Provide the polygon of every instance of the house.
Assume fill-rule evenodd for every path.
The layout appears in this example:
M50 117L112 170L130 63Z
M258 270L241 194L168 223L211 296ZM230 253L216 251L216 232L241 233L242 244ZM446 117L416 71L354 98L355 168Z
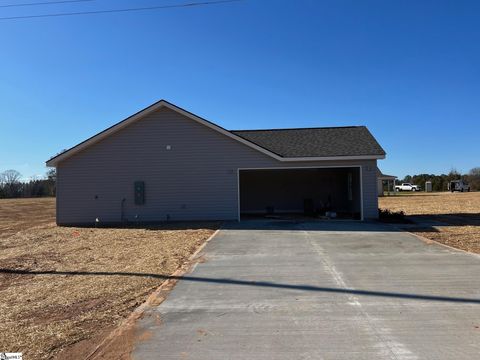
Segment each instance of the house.
M396 176L383 174L380 169L377 168L377 178L378 186L377 184L378 190L378 196L384 196L384 189L386 184L387 189L387 193L390 194L390 192L395 192L395 181L397 178Z
M99 223L117 223L131 221L147 222L173 220L240 220L242 216L288 213L324 213L328 210L335 212L338 217L360 219L376 218L378 214L377 183L377 160L385 158L385 152L365 126L230 131L168 102L161 100L47 161L47 166L57 168L57 223L61 225L74 225Z

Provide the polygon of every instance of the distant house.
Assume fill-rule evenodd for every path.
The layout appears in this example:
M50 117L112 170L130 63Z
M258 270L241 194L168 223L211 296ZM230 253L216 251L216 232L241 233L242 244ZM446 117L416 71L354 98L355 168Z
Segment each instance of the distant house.
M391 193L390 192L394 193L395 191L395 181L397 178L396 176L383 174L380 169L377 168L377 172L378 192L378 196L384 196L385 190L386 188L387 193Z
M365 126L230 131L163 100L161 100L47 161L47 166L57 168L57 223L63 225L102 223L117 223L129 221L202 220L239 220L246 216L289 213L322 214L333 210L339 217L359 219L378 217L377 182L377 160L385 158L385 152Z

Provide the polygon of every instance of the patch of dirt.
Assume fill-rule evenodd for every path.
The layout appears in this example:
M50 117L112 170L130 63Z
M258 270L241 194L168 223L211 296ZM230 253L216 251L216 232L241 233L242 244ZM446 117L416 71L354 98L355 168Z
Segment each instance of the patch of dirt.
M471 252L480 254L480 226L436 226L437 231L432 231L429 229L415 229L408 230L413 233L427 238L452 247Z
M22 352L28 359L83 358L74 354L86 354L96 346L96 342L115 328L177 269L187 262L189 258L213 233L218 227L219 223L200 223L166 224L153 227L120 229L56 227L50 207L55 203L50 199L19 199L0 202L0 335L0 349L13 352ZM118 340L119 354L123 354L128 349L128 336ZM22 220L22 216L29 217L31 221ZM109 354L105 354L101 359L108 359ZM35 210L28 210L28 203Z
M28 321L35 326L36 325L45 325L52 321L65 321L75 316L79 313L93 311L98 308L101 308L106 299L91 299L80 301L70 304L60 306L56 305L43 308L40 315L38 311L28 312L23 316L23 319Z
M408 231L443 244L463 250L476 253L480 253L480 192L458 193L451 193L438 193L399 195L379 198L379 206L393 211L403 211L406 215L411 216L419 226L406 228ZM436 225L428 226L424 226L433 221Z
M91 354L92 354L98 344L107 336L114 330L114 327L109 327L97 332L95 336L79 341L61 349L59 351L56 355L55 358L59 360L62 359L86 359ZM126 349L130 348L134 343L126 343ZM129 356L129 350L127 351L121 351Z

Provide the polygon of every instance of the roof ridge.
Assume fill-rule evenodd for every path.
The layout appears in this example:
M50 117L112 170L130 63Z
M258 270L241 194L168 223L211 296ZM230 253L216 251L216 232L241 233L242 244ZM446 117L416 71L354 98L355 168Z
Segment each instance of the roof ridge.
M357 125L353 126L340 126L318 127L309 127L287 128L283 128L261 129L255 129L231 130L227 130L233 133L238 132L244 132L265 131L276 131L297 130L305 130L326 129L333 129L354 128L364 128L367 126L361 125Z

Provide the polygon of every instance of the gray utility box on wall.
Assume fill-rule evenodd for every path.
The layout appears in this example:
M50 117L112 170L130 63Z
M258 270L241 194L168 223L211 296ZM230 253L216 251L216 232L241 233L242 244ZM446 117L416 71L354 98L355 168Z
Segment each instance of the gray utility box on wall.
M143 205L145 202L145 183L142 181L135 181L134 186L134 196L135 204L138 205Z

